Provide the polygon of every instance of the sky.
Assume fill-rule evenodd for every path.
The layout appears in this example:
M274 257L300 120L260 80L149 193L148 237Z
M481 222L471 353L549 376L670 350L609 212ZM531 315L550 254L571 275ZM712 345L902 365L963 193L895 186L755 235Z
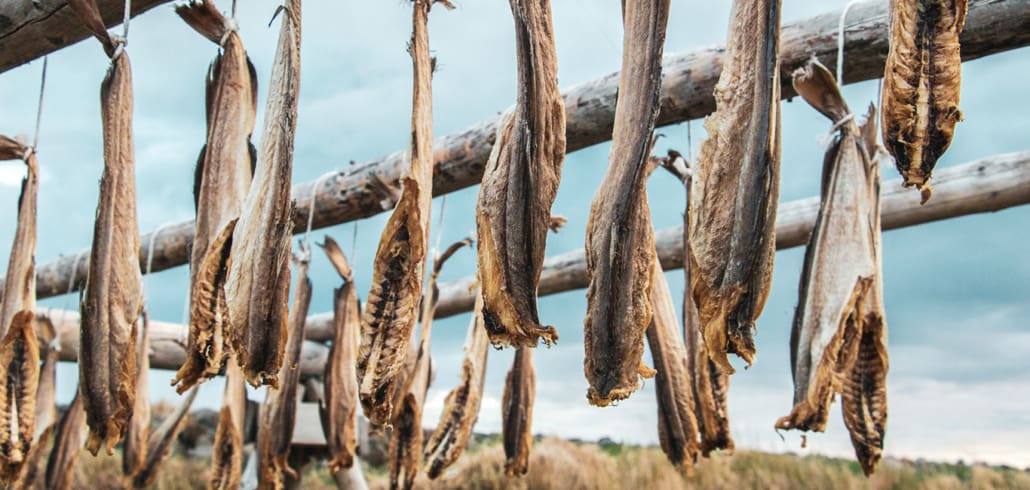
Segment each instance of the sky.
M883 271L891 369L888 377L889 415L885 452L888 456L1030 465L1030 260L1026 259L1030 206L888 231L883 236ZM298 183L406 148L410 130L411 63L405 49L410 33L410 7L404 2L305 2L303 15L302 76L293 179ZM190 29L165 4L133 20L128 48L133 64L135 148L140 231L193 218L192 168L205 135L203 79L217 47ZM41 176L37 264L89 247L103 161L98 91L108 63L97 41L88 40L50 55L39 149ZM516 78L513 28L508 2L458 1L456 10L435 9L430 18L430 44L439 66L434 78L434 135L442 137L499 114L514 103ZM732 432L738 447L853 457L853 453L836 404L826 434L812 435L803 450L798 433L776 434L772 424L791 409L792 391L788 343L803 255L801 247L777 253L771 294L758 324L756 363L732 376L729 402ZM586 306L584 290L540 298L540 318L560 330L559 344L536 352L537 386L534 433L649 444L658 442L653 381L614 408L588 406L583 371L582 321ZM938 168L1025 148L1030 125L1024 79L1030 71L1030 52L1026 48L963 64L961 106L965 117ZM553 1L560 86L564 89L619 70L622 36L619 3L582 0ZM827 120L798 99L782 105L781 202L818 194ZM548 256L582 247L590 202L603 177L609 146L606 142L567 155L554 212L569 218L568 226L547 241ZM730 0L673 3L665 51L669 55L725 42ZM457 383L469 313L435 321L432 352L437 370L428 398L423 425L435 426L447 392ZM30 134L34 128L41 62L35 62L0 74L0 135ZM241 35L259 75L259 112L263 108L278 26L267 27L277 1L252 0L239 4ZM313 237L334 236L351 256L361 297L367 290L377 240L388 215L384 214L314 232ZM188 268L180 267L145 277L148 311L157 320L182 323ZM446 245L467 236L474 228L475 187L448 195L441 224L435 211L432 236ZM485 392L476 432L500 432L500 399L512 352L490 351ZM655 229L681 224L685 190L670 176L659 171L648 185ZM21 163L0 163L0 256L7 256L14 232ZM329 311L338 276L316 248L310 274L315 289L310 312ZM697 151L705 134L700 120L693 123L666 127L656 150ZM846 5L846 0L784 2L784 24ZM448 263L440 280L447 281L475 273L475 253L464 250ZM876 81L846 86L843 93L853 108L876 99ZM151 399L174 401L170 370L151 374ZM76 386L76 365L63 363L59 370L59 402L68 402ZM220 402L222 381L206 382L194 407L216 408ZM666 273L679 309L683 290L682 270ZM45 306L77 309L76 300L68 295L40 301ZM894 168L883 168L884 181L898 178ZM250 399L261 400L265 393L252 389Z

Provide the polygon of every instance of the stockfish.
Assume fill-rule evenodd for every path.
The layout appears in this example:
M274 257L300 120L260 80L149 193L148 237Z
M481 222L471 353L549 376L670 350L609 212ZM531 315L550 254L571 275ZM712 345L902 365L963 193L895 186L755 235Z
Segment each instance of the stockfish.
M209 482L210 490L236 490L240 485L244 463L243 456L243 441L245 417L247 402L245 380L242 370L236 363L228 362L226 366L226 383L212 450L212 470Z
M639 377L648 371L642 360L645 331L651 319L650 293L655 254L646 186L653 132L660 105L661 65L670 0L630 0L623 3L624 31L623 58L608 171L592 202L586 237L586 259L589 282L587 293L587 314L584 322L585 374L589 385L587 397L591 405L602 406L626 398L640 386Z
M84 409L83 394L79 389L57 426L54 444L48 459L46 471L46 489L51 490L71 490L74 479L76 462L83 446L84 433L86 416Z
M565 151L565 111L557 80L557 58L551 17L550 0L509 0L514 19L517 49L518 82L517 101L514 110L499 127L479 192L476 216L478 233L479 278L483 299L483 320L492 343L496 345L536 346L541 339L549 345L558 339L555 327L541 325L537 307L537 291L544 258L547 231L551 220L550 210L558 190Z
M795 385L794 406L789 415L778 420L776 428L819 431L825 430L829 408L836 393L842 394L842 410L858 459L868 476L881 458L887 413L885 382L888 366L881 272L880 233L879 168L875 158L875 109L871 106L862 127L855 122L830 72L815 60L794 72L794 88L813 107L832 121L836 137L827 150L824 162L820 209L806 253L791 339L792 372Z
M726 353L736 353L750 365L755 355L753 332L769 291L775 248L775 216L778 196L780 148L779 111L780 87L778 56L780 24L780 0L734 0L723 70L715 89L716 111L704 122L708 137L702 146L691 192L689 222L691 290L699 312L701 328L710 357L723 372L734 373Z
M149 400L149 387L148 383L150 366L149 355L149 313L144 309L142 316L142 330L137 348L137 373L136 398L133 411L130 417L123 446L122 463L122 474L130 478L142 468L147 458L147 441L149 437L151 420L151 408Z
M154 431L149 434L144 461L132 479L132 486L138 489L150 486L158 476L162 464L171 454L178 437L185 425L190 408L197 395L199 387L194 387L186 395L175 411L162 421L161 425Z
M505 456L505 474L509 476L523 476L528 472L529 455L532 444L532 415L535 396L535 371L532 360L532 349L521 347L516 350L512 367L508 373L502 398L502 439Z
M932 191L929 181L937 161L950 145L956 124L963 116L958 108L961 79L960 35L963 29L968 5L967 0L891 0L889 48L883 79L882 96L883 140L887 149L894 157L896 167L904 179L904 186L914 186L920 190L923 204L930 198Z

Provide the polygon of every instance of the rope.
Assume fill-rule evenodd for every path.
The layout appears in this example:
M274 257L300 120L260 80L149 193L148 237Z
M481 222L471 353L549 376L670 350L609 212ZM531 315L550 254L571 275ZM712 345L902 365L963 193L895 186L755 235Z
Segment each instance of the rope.
M310 249L310 233L312 229L315 204L317 196L317 192L324 180L332 176L336 175L336 172L330 172L325 174L324 174L317 179L314 184L311 191L311 196L308 209L307 224L305 234L303 240L309 251Z
M232 3L231 12L231 16L234 20L237 16L237 0L233 0Z
M353 225L351 255L350 254L351 259L350 259L352 263L356 263L356 250L358 234L358 221L354 221Z
M695 158L693 151L692 138L692 120L687 122L687 155L692 162Z
M169 222L161 225L150 235L148 244L146 265L144 274L148 276L152 273L153 255L156 239L164 229L173 225L173 223ZM145 280L144 283L143 290L144 304L146 301L147 295L146 293Z
M37 109L35 131L32 144L25 157L26 161L30 154L35 152L38 145L40 131L46 81L48 61L48 57L44 56L42 71L41 75L40 90Z
M437 235L433 251L433 256L435 261L439 256L439 251L444 229L444 223L447 195L445 194L441 199L441 203L439 213L437 227Z
M850 9L861 0L851 0L845 7L843 10L839 20L838 31L838 40L837 61L836 74L838 84L843 85L843 69L845 37L845 24L847 15Z

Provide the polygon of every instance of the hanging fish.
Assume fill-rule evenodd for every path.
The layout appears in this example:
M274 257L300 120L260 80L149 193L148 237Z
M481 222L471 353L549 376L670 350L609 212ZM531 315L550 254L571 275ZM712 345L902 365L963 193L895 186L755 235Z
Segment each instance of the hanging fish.
M174 412L167 416L156 430L150 432L146 445L145 458L139 468L134 474L131 480L133 488L140 489L148 487L153 484L159 474L162 465L172 453L179 435L185 425L189 411L197 395L199 387L193 387L186 395Z
M780 156L780 83L778 58L780 25L780 0L734 0L723 70L715 89L716 111L704 121L708 136L702 147L690 195L689 234L690 246L691 288L699 313L702 331L709 355L722 372L734 373L726 353L735 353L750 364L755 354L753 331L769 291L775 250L775 221L778 197Z
M449 392L444 401L444 407L438 424L429 439L424 450L424 463L428 477L434 479L441 475L443 471L457 461L468 443L474 425L477 419L482 399L485 378L489 341L482 314L482 289L480 289L467 334L464 349L464 356L458 386Z
M137 218L132 125L133 95L129 57L122 44L109 35L94 0L69 0L68 4L83 24L101 43L112 63L101 86L101 113L103 124L104 164L88 271L80 305L81 317L79 376L89 435L85 448L95 455L103 445L110 455L123 437L135 402L137 327L142 308L142 279L139 267L139 238Z
M258 455L258 489L282 489L286 475L296 477L294 470L289 467L287 460L295 426L300 378L300 360L304 336L304 325L311 299L311 282L308 276L310 253L302 241L300 257L297 261L297 275L293 303L290 313L286 357L278 375L282 382L281 386L269 388L259 411L259 422L257 447Z
M529 455L532 444L532 417L535 394L535 371L532 360L532 350L525 347L516 348L513 364L507 375L502 400L502 439L505 456L505 474L512 477L525 475L528 471Z
M639 377L649 372L642 360L645 331L651 319L650 293L655 256L652 227L646 193L653 133L660 105L661 65L670 0L630 0L623 2L624 36L623 58L608 171L592 202L586 237L586 260L589 283L587 293L587 315L584 323L585 373L589 385L587 397L591 405L602 406L626 398L640 386Z
M396 414L392 420L393 429L389 446L389 480L391 489L399 488L408 489L412 487L419 468L419 464L423 451L422 411L424 406L425 398L431 379L430 341L432 325L439 294L437 280L445 262L462 247L471 245L472 240L467 238L449 246L434 262L426 294L422 300L421 324L418 347L412 372L407 379L403 395L397 403Z
M843 415L859 460L866 475L872 473L881 457L887 414L886 388L885 384L888 367L882 285L879 166L876 161L875 108L871 107L862 126L855 122L830 72L814 59L793 74L794 88L807 102L833 122L836 137L827 150L824 162L820 209L806 252L797 308L791 335L791 363L795 386L794 406L789 415L776 421L776 428L819 431L825 430L829 408L836 394L841 394Z
M149 353L149 313L144 309L142 316L142 333L139 337L136 355L137 361L137 371L136 398L135 403L126 432L122 455L122 474L130 478L142 468L147 458L147 441L150 435L151 413L151 408L149 400L149 372L150 368Z
M226 365L226 383L212 450L212 469L208 486L212 490L234 490L239 488L244 467L243 452L244 426L247 402L245 377L239 365L230 361Z
M334 291L334 332L324 376L324 394L320 411L320 417L330 456L329 461L330 473L335 473L351 467L354 463L357 439L358 394L356 363L358 346L360 341L360 304L357 297L352 270L338 244L327 235L322 247L330 261L343 280L342 285Z
M515 23L518 75L518 94L515 109L498 128L495 142L486 166L479 193L476 216L478 233L479 278L484 304L483 318L492 343L499 345L515 345L536 346L541 339L548 345L556 341L558 336L555 327L541 325L537 307L537 291L544 258L547 231L551 221L550 210L558 190L565 150L565 111L557 80L557 56L551 19L550 0L509 0Z
M933 191L929 181L937 161L950 145L956 123L963 119L958 106L960 93L961 71L960 35L963 29L968 7L967 0L891 0L890 5L890 24L889 49L883 78L882 97L883 140L887 150L894 156L895 164L904 179L903 186L914 186L920 190L923 204L929 199Z
M0 392L0 483L10 483L16 479L29 456L36 433L36 400L40 369L40 351L34 325L35 289L34 259L37 227L38 167L34 152L29 146L0 135L0 160L24 159L27 169L19 198L17 223L0 303L0 379L6 380Z
M81 390L77 390L72 401L57 426L53 448L48 458L46 473L46 489L51 490L68 490L72 488L75 472L75 466L83 445L86 416L84 409L83 395Z
M687 353L679 331L678 321L670 290L660 266L655 268L651 297L654 314L646 333L656 372L656 397L658 404L658 425L660 446L672 464L685 476L692 475L698 452L698 425L694 414L695 404L691 387L691 373L687 372L688 362Z
M42 363L40 368L38 385L36 391L35 416L35 435L27 457L16 482L12 487L24 489L45 488L46 460L52 446L51 435L56 429L57 418L56 395L56 366L59 361L59 343L57 338L58 332L49 318L38 314L35 318L35 324Z
M230 329L227 335L230 346L249 383L256 387L264 384L278 387L277 374L281 367L286 340L290 275L289 267L290 243L293 227L290 196L294 138L297 119L297 102L300 80L301 0L288 0L280 11L283 19L273 65L271 86L264 114L260 158L238 222L233 230L227 279L224 286Z
M257 81L255 69L245 51L233 20L225 18L210 0L204 0L176 6L176 13L189 25L222 48L209 68L206 80L207 138L197 162L194 185L194 197L196 210L195 231L191 253L190 310L190 327L186 359L173 380L181 394L197 383L217 375L231 354L228 338L229 329L225 289L233 232L251 183L257 153L250 140L254 127L257 98Z
M427 22L431 6L436 3L452 8L447 0L413 0L413 33L408 49L413 61L414 77L411 141L407 157L410 165L403 174L401 196L381 236L374 263L372 284L362 318L361 340L358 357L359 395L364 413L373 423L387 424L393 411L391 396L396 389L397 380L416 320L427 258L434 158L432 148L432 94L431 81L435 63L429 52Z
M729 431L728 406L729 376L718 368L709 356L708 351L701 334L698 310L689 287L691 283L689 224L690 203L689 194L692 183L693 170L679 152L670 149L668 157L662 159L660 163L683 183L687 191L687 203L684 213L683 242L683 265L685 280L682 317L684 342L686 350L686 372L690 379L694 405L694 414L700 434L700 450L703 456L708 457L713 450L722 449L730 451L734 450L734 443Z

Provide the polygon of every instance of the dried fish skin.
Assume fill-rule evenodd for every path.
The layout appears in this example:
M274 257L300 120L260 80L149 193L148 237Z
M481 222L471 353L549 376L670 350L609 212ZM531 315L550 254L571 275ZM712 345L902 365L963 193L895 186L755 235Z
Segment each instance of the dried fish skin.
M700 452L705 457L709 457L712 451L720 449L733 452L735 444L730 433L728 407L729 375L718 368L709 356L700 328L699 314L690 289L691 279L689 237L689 218L690 208L689 193L692 183L692 178L689 172L674 171L687 188L688 195L687 204L684 214L683 241L684 245L683 256L685 285L683 297L683 340L686 352L686 367L690 382L694 405L694 415L700 435ZM679 155L669 155L674 158Z
M58 362L59 348L56 341L57 331L50 319L42 316L36 316L34 322L42 363L40 367L36 391L35 414L35 435L26 460L17 479L11 488L45 488L46 459L52 448L51 434L55 431L57 419L56 396L56 366Z
M145 309L142 315L142 330L137 348L137 373L136 398L126 431L122 454L122 474L131 478L143 467L147 457L147 442L150 434L151 414L151 408L149 400L149 372L150 368L149 353L150 348L149 335L149 315Z
M133 476L131 480L132 486L137 489L149 487L156 479L163 463L171 454L174 448L174 444L185 425L189 411L199 391L199 387L194 387L186 395L174 412L164 419L158 428L149 434L144 462Z
M779 65L780 0L734 0L723 70L715 89L716 111L704 121L708 136L702 146L691 189L689 223L691 290L700 314L701 327L710 357L723 372L734 373L726 354L735 353L750 365L755 355L753 331L770 289L775 249L775 224L779 185L780 151L780 88Z
M255 387L265 384L278 387L277 375L282 364L284 347L287 341L287 326L290 276L289 267L290 241L292 229L291 177L300 80L301 0L289 0L282 10L282 24L273 64L269 95L265 110L260 154L253 181L247 195L240 218L233 233L229 269L225 287L229 323L233 326L228 332L229 343L249 383Z
M806 253L791 339L792 372L795 385L794 406L789 415L776 421L776 428L821 431L825 429L830 405L835 394L842 393L844 418L863 469L869 475L881 457L887 410L885 381L888 368L882 291L880 241L879 167L875 157L875 109L871 107L863 127L854 122L832 76L826 68L814 61L794 72L794 86L802 97L833 122L839 133L825 155L820 209Z
M290 312L289 325L289 335L285 351L286 357L278 375L282 383L278 388L269 388L266 397L259 410L259 424L257 445L259 469L258 474L258 489L282 489L287 474L296 478L295 473L289 466L287 461L293 432L295 427L300 375L300 360L303 341L304 323L307 316L311 298L311 282L308 276L308 250L302 247L302 257L297 263L297 276L293 304Z
M35 414L36 392L39 374L39 349L34 328L34 315L32 311L21 311L15 314L7 333L0 343L0 379L4 380L4 387L0 391L0 474L0 482L11 482L16 479L28 457L35 434Z
M518 69L518 95L514 112L498 127L497 136L486 167L478 196L476 217L479 243L479 279L484 301L483 318L492 343L496 345L536 346L541 340L548 345L556 341L558 336L555 327L541 325L537 308L537 288L543 264L547 232L551 221L551 208L557 193L565 151L565 110L557 79L557 59L551 15L550 0L509 0L515 23Z
M226 385L212 449L212 469L208 487L212 490L236 490L240 485L244 463L243 456L243 439L244 423L247 399L246 394L245 379L241 369L236 363L229 361L226 366Z
M692 391L690 374L687 370L687 354L683 340L680 336L677 317L670 290L662 270L656 266L651 296L654 308L654 315L646 333L656 372L656 396L658 403L658 425L660 446L672 464L685 476L692 475L698 452L698 425L694 414L695 404Z
M23 143L0 135L0 160L23 159L27 168L18 203L17 225L5 276L5 285L0 302L0 377L5 382L0 392L0 482L10 483L15 481L29 457L31 448L36 437L36 399L40 368L40 353L35 328L35 279L34 258L36 242L38 185L38 165L33 151Z
M8 286L0 294L0 339L11 329L16 315L21 312L32 312L35 307L35 294L36 284L34 263L35 259L39 178L38 166L34 151L25 144L5 136L0 136L0 160L23 160L26 165L26 175L22 182L18 205L17 225L6 272L4 284Z
M173 380L181 394L194 385L219 374L231 352L226 331L230 327L224 290L234 229L251 184L255 162L255 151L250 141L254 128L256 113L257 82L255 70L235 29L210 0L177 6L176 12L192 27L222 48L210 66L206 79L207 139L198 159L194 187L194 196L197 216L191 257L190 308L190 330L187 359Z
M961 77L960 35L964 25L968 4L967 0L891 0L889 50L884 73L882 92L883 123L882 134L884 145L893 157L897 169L904 179L904 186L914 186L920 190L923 204L929 199L932 191L929 181L937 161L950 145L956 123L962 119L959 104Z
M200 261L193 266L190 288L190 330L188 339L186 360L177 372L171 384L177 384L177 391L181 394L201 381L216 376L220 372L232 350L228 342L228 332L227 303L224 287L227 276L233 234L238 219L233 219L225 227L210 243L207 249L210 253L200 257ZM204 243L197 243L202 247Z
M626 398L640 386L639 377L647 371L643 365L644 335L652 315L650 300L655 254L653 232L646 192L653 132L660 106L661 64L670 4L669 0L647 1L632 0L624 3L623 13L625 30L623 56L609 165L606 175L592 202L586 237L586 259L589 282L587 293L587 314L584 322L585 374L589 384L587 398L592 405L601 406Z
M48 458L46 470L46 488L52 490L68 490L72 488L75 472L75 465L83 447L84 426L86 418L82 391L78 390L68 408L58 424L53 448Z
M511 477L524 475L528 472L529 455L532 444L532 417L535 394L535 371L532 361L532 349L521 347L516 350L513 364L506 377L505 389L502 398L502 440L506 459L505 464L505 474Z
M489 344L489 337L481 314L474 314L469 327L464 347L464 357L458 386L449 392L444 401L444 406L439 423L431 435L424 451L424 462L428 478L434 479L440 476L444 470L458 460L467 444L478 416L483 393ZM477 306L473 311L478 312L482 311L482 288L477 299Z
M364 414L374 423L387 425L393 412L392 397L417 317L427 258L434 159L432 148L432 73L435 63L429 53L428 30L428 15L434 0L414 0L413 5L413 33L408 49L412 57L414 74L411 142L408 151L409 168L401 179L402 189L401 196L383 231L377 248L372 281L361 323L361 340L358 357L359 395Z
M135 401L137 325L142 308L142 281L139 265L139 248L132 134L132 106L131 69L127 52L113 59L101 89L105 169L102 175L88 272L80 306L81 323L79 363L80 383L90 434L85 447L95 455L103 445L110 455L124 434Z
M685 309L689 308L690 312L684 312L684 323L685 343L687 351L687 369L692 381L693 398L695 403L695 416L700 434L700 449L703 456L708 457L712 451L721 449L732 452L736 448L729 429L728 393L729 389L729 375L718 368L710 358L699 328L698 314L688 287L685 291ZM688 271L688 278L685 284L690 284Z
M357 441L358 392L356 360L360 338L360 305L357 296L351 268L338 244L331 238L327 236L322 247L343 280L342 286L334 290L334 332L324 375L324 394L320 410L320 418L330 455L329 467L331 474L350 467L354 464Z

